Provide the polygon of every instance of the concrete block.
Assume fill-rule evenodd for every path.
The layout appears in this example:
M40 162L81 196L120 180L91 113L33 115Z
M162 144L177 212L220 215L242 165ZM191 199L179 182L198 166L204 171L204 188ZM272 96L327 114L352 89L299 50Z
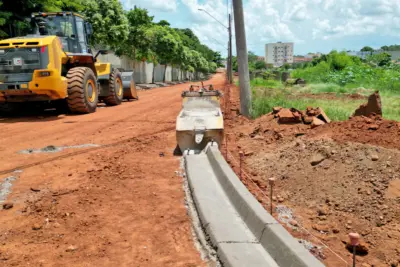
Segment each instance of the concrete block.
M186 157L187 175L193 199L201 221L213 244L216 245L221 242L256 242L256 240L232 205L229 201L215 176L214 172L208 163L207 155L201 154L199 155L191 155ZM209 168L204 167L209 166Z
M207 151L207 155L214 170L214 171L226 193L232 203L249 228L257 238L260 238L266 224L277 224L278 222L269 214L266 211L262 206L247 189L239 179L230 167L223 157L221 153L216 146L210 146Z
M144 89L151 89L159 87L158 85L154 84L137 84L137 86L139 86Z
M246 188L233 171L223 157L217 146L213 145L207 147L206 153L215 174L218 178L220 183L232 204L245 222L247 226L268 252L278 262L279 266L323 266L321 263L281 226L262 206Z
M165 87L170 86L168 84L161 82L156 82L155 84L159 86L160 87Z
M274 260L268 253L266 253L260 244L248 243L223 243L219 244L217 254L224 267L278 267L277 263Z
M320 267L325 266L318 260L307 250L294 238L284 229L282 225L278 224L274 224L272 225L267 225L260 240L261 244L264 248L275 260L280 266L313 267Z

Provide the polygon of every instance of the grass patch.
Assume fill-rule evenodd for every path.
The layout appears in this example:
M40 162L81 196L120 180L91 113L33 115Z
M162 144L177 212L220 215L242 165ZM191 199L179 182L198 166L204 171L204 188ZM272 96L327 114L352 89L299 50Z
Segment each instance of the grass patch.
M295 97L284 93L282 94L273 94L269 96L254 95L252 115L254 117L258 117L265 114L271 112L273 107L278 106L289 108L293 107L297 109L304 110L309 106L316 107L321 107L325 112L330 119L336 121L340 121L347 120L357 107L365 101L359 100L333 100L315 99L303 97Z
M311 98L301 94L309 93L316 94L331 93L335 93L339 96L345 94L358 93L365 96L369 95L374 91L371 89L366 89L358 87L356 85L342 86L332 83L322 83L310 84L304 87L285 87L280 81L270 80L265 80L258 78L251 81L251 85L253 98L252 109L252 116L255 118L271 112L273 107L278 106L289 108L293 107L302 110L306 109L307 106L317 107L321 107L332 120L337 121L347 120L361 104L365 103L367 100L353 99L344 97L337 99L324 99L322 95L321 98ZM388 90L380 91L383 109L383 117L386 119L400 121L400 95L393 91Z
M252 80L251 79L250 85L255 88L257 87L268 88L283 89L284 87L284 86L281 81L273 80L267 80L260 78L256 78Z
M400 96L396 93L388 91L384 92L380 92L382 104L383 114L383 118L391 120L400 121Z

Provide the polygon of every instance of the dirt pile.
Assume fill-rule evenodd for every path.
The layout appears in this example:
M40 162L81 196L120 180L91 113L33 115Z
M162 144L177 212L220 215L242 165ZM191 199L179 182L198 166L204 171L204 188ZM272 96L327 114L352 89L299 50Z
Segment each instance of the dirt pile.
M294 212L285 226L291 229L298 225L304 227L326 244L343 259L351 263L351 254L348 249L348 233L355 232L360 233L362 245L357 261L358 265L367 267L378 266L400 266L400 250L398 246L400 240L400 123L386 120L379 116L379 109L372 110L369 106L374 105L365 104L364 109L369 116L359 115L352 117L348 121L326 123L316 128L311 128L309 124L305 124L306 117L316 117L319 111L310 108L302 112L296 109L284 109L276 106L272 112L253 120L249 120L240 116L232 116L226 123L226 129L229 133L229 150L232 155L238 155L239 151L250 152L245 158L244 169L254 183L244 180L242 181L263 205L265 200L260 195L259 189L255 185L268 193L268 177L277 177L275 199L276 203ZM323 257L320 257L327 266L345 266L342 260L327 249L322 249ZM293 231L294 236L313 245L319 245L316 240L301 232ZM379 94L368 97L370 101L379 99ZM232 163L234 170L238 173L239 167ZM354 95L354 99L360 99L361 95Z
M311 138L329 138L341 142L354 142L377 145L388 148L395 148L400 149L400 129L399 122L382 119L382 117L377 115L368 117L362 116L351 117L348 121L338 122L334 122L328 125L324 125L308 133Z
M366 104L362 104L355 112L352 116L365 116L378 115L382 115L382 106L379 91L376 91L376 92L369 96L368 101Z
M278 179L276 183L276 194L284 199L283 203L295 210L297 223L313 230L315 235L328 243L328 245L344 256L348 255L345 243L349 232L354 231L359 232L365 245L366 256L358 261L372 265L375 258L379 257L381 263L390 264L394 262L400 262L400 256L396 250L400 241L400 196L392 192L397 192L400 179L400 151L366 145L349 143L341 144L332 141L320 140L308 140L303 137L273 151L258 152L246 159L246 163L255 176L258 183L267 186L267 178L272 174Z

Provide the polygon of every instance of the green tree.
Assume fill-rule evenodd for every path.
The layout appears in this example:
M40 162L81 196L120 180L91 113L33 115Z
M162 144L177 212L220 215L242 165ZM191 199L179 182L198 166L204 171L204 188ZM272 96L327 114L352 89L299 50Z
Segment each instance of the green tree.
M287 70L289 70L291 67L291 65L287 63L285 63L282 67L282 69Z
M337 70L343 70L344 68L353 64L353 61L351 57L347 53L343 51L343 52L332 51L328 56L327 58L327 62L331 64L332 69Z
M42 11L43 12L62 11L60 10L69 11L82 11L87 3L83 0L14 0L12 1L8 0L2 2L0 14L0 18L5 23L0 23L0 38L8 37L23 36L30 32L31 29L29 21L31 13Z
M121 44L116 51L117 55L125 55L134 60L144 60L155 61L155 53L151 50L150 46L152 41L150 36L146 35L146 30L153 26L153 17L149 15L147 10L139 8L136 7L127 12L126 16L127 16L129 28L128 29L129 32L126 41Z
M218 67L216 63L215 62L211 62L210 64L209 62L209 71L210 73L214 73L216 72Z
M217 64L217 67L224 67L223 60L222 56L221 56L220 52L214 52L213 62Z
M184 51L184 47L181 40L174 30L168 27L164 26L156 25L152 25L150 28L146 29L145 33L147 37L151 40L149 47L155 54L155 61L165 65L169 64L176 65L181 65L182 55ZM165 73L164 78L165 80Z
M371 55L373 51L374 53L374 49L372 47L366 46L364 47L359 51L364 52L371 52Z
M382 50L387 51L400 51L400 45L394 44L396 45L382 46L381 48Z
M238 63L237 58L238 57L234 56L232 58L232 67L233 71L238 72Z
M255 63L257 60L257 55L251 51L249 51L248 54L248 62L251 63Z
M91 0L86 2L86 6L84 12L87 20L92 24L93 28L92 43L108 47L112 49L117 49L127 40L129 32L129 25L121 4L118 0Z
M267 65L265 61L261 61L259 60L255 62L255 69L259 70L266 69L267 67Z
M391 55L387 53L383 52L383 53L372 55L367 57L367 62L371 63L374 65L382 67L387 66L391 63Z
M7 36L7 33L1 29L2 26L6 24L7 20L10 18L11 14L10 12L2 11L0 11L0 38L3 38ZM4 4L2 3L4 2L0 1L0 7Z
M157 24L161 26L168 26L169 28L170 24L169 22L165 20L162 20L157 23Z

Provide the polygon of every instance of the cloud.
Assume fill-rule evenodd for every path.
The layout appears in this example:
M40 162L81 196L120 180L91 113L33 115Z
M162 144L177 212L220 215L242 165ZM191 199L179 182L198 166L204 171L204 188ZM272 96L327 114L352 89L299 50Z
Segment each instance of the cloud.
M265 43L281 41L294 42L295 53L300 54L315 51L328 52L332 49L337 48L355 49L366 45L375 46L396 43L400 33L400 0L243 0L248 49L253 51L260 55L264 55L264 47ZM228 25L226 0L122 0L126 9L131 8L135 5L149 9L151 15L156 15L155 20L164 19L170 21L172 26L189 28L193 30L202 42L226 56L225 46L228 37L226 29L204 12L197 10L202 9L207 11L224 25ZM237 44L234 39L233 48Z
M326 0L320 3L325 10L326 7L330 8L330 13L335 15L329 20L316 18L312 33L314 39L320 38L324 40L347 37L351 37L365 35L381 34L394 35L400 35L399 21L397 17L398 15L400 0L356 0L352 1L342 0L335 0L335 5L332 5L332 0Z
M292 6L293 5L287 5L286 10L283 16L283 21L303 21L309 18L310 18L310 16L307 9L307 5L306 2L297 2L297 3Z
M177 0L125 0L121 0L125 9L130 9L134 8L135 5L139 7L148 9L149 10L159 11L166 12L175 12L177 9Z
M294 9L287 9L284 16L284 11L279 9L281 2L280 0L248 0L244 7L247 41L250 50L256 49L262 51L265 43L280 41L290 41L303 42L292 30L288 23L292 21L301 21L309 18L306 10L306 6L299 0L290 0L294 5ZM227 31L217 22L204 12L197 9L202 9L207 11L223 24L227 25L227 11L226 0L181 0L182 4L187 7L193 18L191 28L199 37L203 42L210 46L218 47L223 54L226 54L223 47L216 43L215 39L218 39L219 43L225 44L227 41ZM233 40L233 47L235 47L235 40ZM264 55L261 51L260 55ZM233 26L234 29L234 22L232 22Z

